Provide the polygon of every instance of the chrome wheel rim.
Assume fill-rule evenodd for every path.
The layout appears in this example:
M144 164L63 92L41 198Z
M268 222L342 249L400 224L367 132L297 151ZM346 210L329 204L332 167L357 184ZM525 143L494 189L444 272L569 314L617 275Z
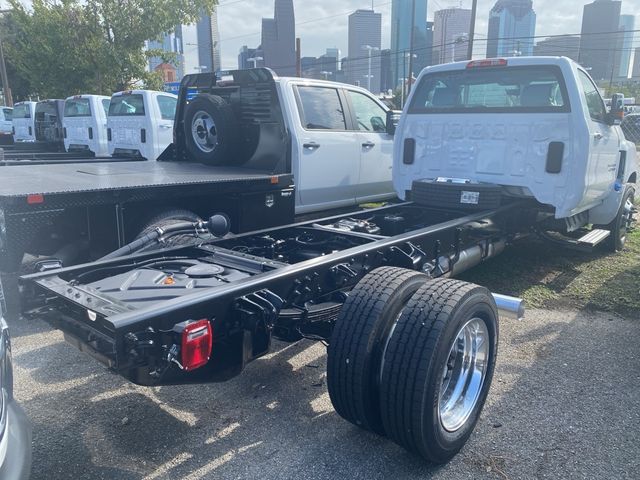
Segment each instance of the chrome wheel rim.
M217 147L217 129L214 121L208 113L203 111L198 111L193 118L191 127L192 137L196 145L202 152L210 153Z
M623 246L626 242L627 232L630 230L633 224L633 202L631 198L628 198L625 203L622 217L619 228L619 234L620 242Z
M489 333L485 321L479 318L472 318L458 332L452 343L444 369L439 393L438 412L441 425L447 432L454 432L462 428L471 415L480 397L487 373L489 358Z

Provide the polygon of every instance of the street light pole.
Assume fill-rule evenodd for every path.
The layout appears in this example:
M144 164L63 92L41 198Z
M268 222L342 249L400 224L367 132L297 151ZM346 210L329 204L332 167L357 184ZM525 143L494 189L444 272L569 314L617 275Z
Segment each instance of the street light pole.
M264 60L264 58L259 56L255 57L249 58L246 60L249 62L253 62L253 68L257 68L257 63L260 61Z
M372 61L371 54L372 56L372 51L378 51L379 49L378 47L374 47L369 45L365 45L361 48L368 51L368 73L367 77L368 81L368 90L371 91L372 66Z
M415 26L415 20L416 0L412 0L412 4L411 21L410 40L409 73L408 77L409 81L407 89L407 95L410 93L411 89L413 74L413 68L414 48Z

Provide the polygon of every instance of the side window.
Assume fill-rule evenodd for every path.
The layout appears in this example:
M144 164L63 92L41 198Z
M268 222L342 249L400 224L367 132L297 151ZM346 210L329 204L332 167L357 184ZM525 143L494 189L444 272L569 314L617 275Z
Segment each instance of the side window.
M158 96L157 99L158 104L161 114L162 119L167 120L174 120L175 116L176 109L177 103L177 99L172 97L164 96Z
M5 120L6 121L10 121L12 120L12 116L13 110L10 108L5 108L3 109Z
M297 87L299 96L302 122L305 129L314 130L346 130L346 125L344 110L337 89L324 87L302 86Z
M595 121L603 121L605 117L606 111L605 105L599 92L589 77L582 71L578 70L580 79L583 89L584 96L591 118Z
M357 129L362 131L377 132L386 132L386 112L381 106L368 96L358 92L348 90L347 93L352 103L357 121Z
M108 116L109 108L111 100L109 99L103 99L101 102L106 115Z

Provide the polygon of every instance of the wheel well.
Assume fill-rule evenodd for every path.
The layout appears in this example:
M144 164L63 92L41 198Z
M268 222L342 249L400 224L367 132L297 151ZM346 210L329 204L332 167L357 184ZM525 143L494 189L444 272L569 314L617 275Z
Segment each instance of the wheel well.
M637 182L637 172L633 172L629 178L628 183L636 184Z

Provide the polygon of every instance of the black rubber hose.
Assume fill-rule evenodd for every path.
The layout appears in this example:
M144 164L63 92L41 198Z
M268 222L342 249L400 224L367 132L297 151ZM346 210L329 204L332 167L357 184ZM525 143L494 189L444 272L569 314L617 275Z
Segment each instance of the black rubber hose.
M161 230L157 229L118 249L101 258L100 260L108 260L128 255L158 240L161 236L172 233L184 231L195 231L199 223L200 222L182 222L173 224L167 226Z

